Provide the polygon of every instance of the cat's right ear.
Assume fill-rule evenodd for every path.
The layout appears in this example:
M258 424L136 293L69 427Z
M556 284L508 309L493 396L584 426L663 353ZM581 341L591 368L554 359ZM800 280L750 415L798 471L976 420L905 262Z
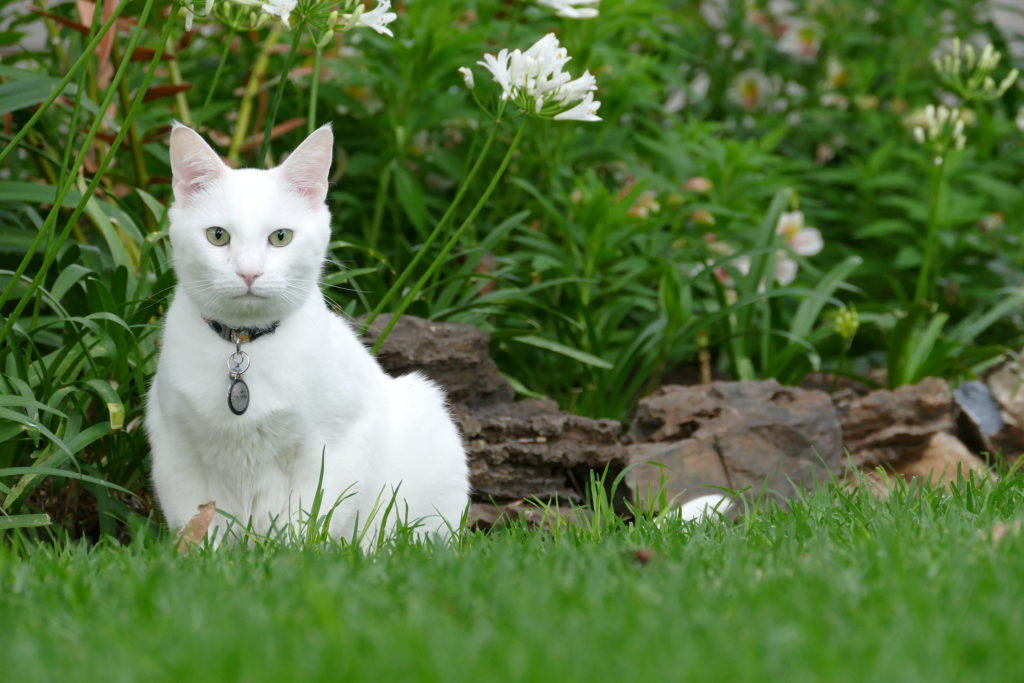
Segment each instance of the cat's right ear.
M186 203L195 196L203 192L224 174L227 168L218 155L209 146L198 133L184 125L175 123L170 136L170 156L172 175L172 187L176 200Z

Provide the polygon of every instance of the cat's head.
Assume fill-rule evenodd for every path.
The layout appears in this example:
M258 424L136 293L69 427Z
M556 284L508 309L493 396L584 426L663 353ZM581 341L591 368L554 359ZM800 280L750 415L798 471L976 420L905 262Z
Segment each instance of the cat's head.
M235 326L257 326L285 318L311 295L318 295L318 283L330 236L330 216L325 201L333 149L333 136L329 127L322 127L310 135L282 164L270 170L230 169L195 131L177 124L170 135L170 156L173 179L174 201L169 211L172 252L181 295L189 296L204 317Z

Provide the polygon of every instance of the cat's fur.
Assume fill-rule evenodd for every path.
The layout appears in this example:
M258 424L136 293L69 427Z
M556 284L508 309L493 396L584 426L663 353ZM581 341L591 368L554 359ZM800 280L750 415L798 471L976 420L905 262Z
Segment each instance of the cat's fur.
M152 447L154 487L170 528L180 528L208 501L261 533L297 520L312 507L323 462L324 512L340 499L330 526L333 536L351 538L357 524L376 532L382 513L397 489L389 527L398 511L403 522L418 521L422 534L457 529L468 500L468 472L464 450L440 389L422 376L388 377L342 318L329 311L318 286L330 236L330 215L325 203L333 146L333 135L327 126L311 134L282 165L270 170L230 170L196 132L177 124L169 138L174 197L170 212L170 237L178 285L166 316L157 373L147 398L146 425ZM261 327L280 320L277 330L241 345L252 361L244 377L252 394L245 414L233 415L226 402L229 383L227 358L236 348L209 328L209 318L232 327ZM205 231L217 225L231 234L227 246L213 246ZM269 244L268 235L282 228L293 230L292 241L282 248ZM214 528L223 536L226 520L218 514Z

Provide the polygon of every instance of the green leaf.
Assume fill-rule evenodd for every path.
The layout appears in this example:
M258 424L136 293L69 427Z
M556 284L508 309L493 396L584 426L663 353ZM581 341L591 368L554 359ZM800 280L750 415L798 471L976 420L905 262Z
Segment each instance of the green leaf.
M512 341L518 342L554 352L568 357L588 365L604 369L612 369L614 366L610 363L598 357L583 351L546 338L532 335L512 337Z
M98 393L103 401L105 401L110 420L110 431L117 431L123 427L125 412L124 406L117 392L109 382L105 380L97 378L89 378L84 383Z
M133 492L113 483L100 478L66 470L50 467L9 467L0 469L0 478L4 477L24 475L43 476L51 476L76 480L94 484L136 497Z
M47 526L51 523L49 515L45 514L27 514L8 516L0 516L0 530L6 530L22 528L35 528Z
M393 176L398 199L407 216L419 232L423 232L429 222L423 192L419 185L408 170L399 164L395 164Z
M58 79L11 67L6 67L0 75L11 80L0 84L0 115L35 105L46 100L52 93L59 83ZM64 92L69 95L73 95L75 90L73 85L69 85Z
M804 337L808 336L815 321L819 318L821 311L837 288L844 283L847 277L863 263L863 259L853 254L838 264L821 277L815 289L815 294L806 297L799 306L788 331L795 337Z

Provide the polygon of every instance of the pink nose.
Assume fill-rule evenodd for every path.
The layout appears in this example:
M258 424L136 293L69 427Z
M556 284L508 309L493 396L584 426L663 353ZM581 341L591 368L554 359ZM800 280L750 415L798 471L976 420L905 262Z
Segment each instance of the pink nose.
M238 275L246 282L247 286L251 289L255 281L262 273L256 272L239 272Z

